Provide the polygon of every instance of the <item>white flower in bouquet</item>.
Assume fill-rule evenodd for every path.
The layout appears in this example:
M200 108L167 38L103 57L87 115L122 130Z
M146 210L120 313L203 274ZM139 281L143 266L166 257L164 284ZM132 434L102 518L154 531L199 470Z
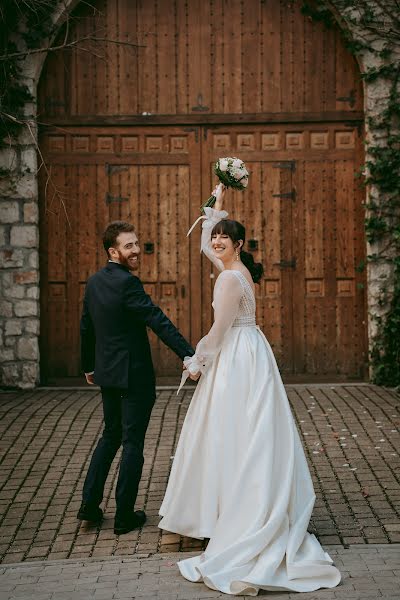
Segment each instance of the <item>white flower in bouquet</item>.
M224 158L219 160L219 167L222 172L225 172L227 170L228 166L228 159Z

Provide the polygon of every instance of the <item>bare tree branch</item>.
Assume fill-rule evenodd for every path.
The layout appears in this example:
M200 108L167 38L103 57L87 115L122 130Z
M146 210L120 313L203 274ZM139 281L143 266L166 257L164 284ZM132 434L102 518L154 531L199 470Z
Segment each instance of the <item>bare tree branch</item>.
M120 45L127 47L137 48L146 46L136 43L106 38L96 37L89 35L72 41L60 45L34 49L30 49L0 56L0 61L4 61L13 58L23 58L35 54L52 52L68 48L78 48L79 44L85 41L99 42Z

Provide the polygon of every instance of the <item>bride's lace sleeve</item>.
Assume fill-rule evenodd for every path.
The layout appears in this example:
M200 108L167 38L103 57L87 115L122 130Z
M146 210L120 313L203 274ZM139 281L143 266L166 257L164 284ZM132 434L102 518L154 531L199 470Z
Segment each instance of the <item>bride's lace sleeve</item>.
M208 334L200 340L196 347L195 354L191 357L184 358L184 364L187 370L183 373L181 382L178 393L188 376L188 372L195 374L199 372L204 373L213 361L221 348L225 334L231 327L237 315L243 291L242 284L239 278L231 270L225 270L218 278L215 286L214 303L214 322Z
M223 262L220 259L216 258L213 252L211 242L211 232L215 224L228 216L228 214L225 210L219 211L207 206L204 210L206 217L202 224L201 251L214 263L220 272L224 270Z

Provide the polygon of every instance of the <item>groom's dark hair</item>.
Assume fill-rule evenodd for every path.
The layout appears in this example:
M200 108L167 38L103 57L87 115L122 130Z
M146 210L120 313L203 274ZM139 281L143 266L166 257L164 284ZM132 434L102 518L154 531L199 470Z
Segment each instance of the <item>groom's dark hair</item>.
M115 247L118 235L125 232L135 232L134 226L130 223L123 221L114 221L108 224L103 234L103 245L108 257L109 254L108 251L110 247Z

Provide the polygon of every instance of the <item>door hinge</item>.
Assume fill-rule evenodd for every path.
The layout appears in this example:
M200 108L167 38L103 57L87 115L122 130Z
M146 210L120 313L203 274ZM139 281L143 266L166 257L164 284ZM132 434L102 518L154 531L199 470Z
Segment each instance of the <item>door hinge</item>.
M350 91L348 96L337 97L336 100L336 101L341 102L348 102L350 106L350 107L354 107L356 102L356 94L354 89L350 90Z
M295 161L293 160L291 161L279 162L272 165L274 167L272 168L286 169L290 169L291 171L295 171Z
M107 175L110 175L115 173L129 170L129 166L128 165L124 165L112 164L106 163L105 166L105 171Z
M199 128L195 127L187 127L183 129L183 131L189 133L194 132L195 134L195 142L197 143L199 140Z
M293 189L292 191L284 193L272 194L272 197L276 198L280 198L289 199L295 200L296 196L296 190Z
M112 196L107 192L105 195L105 200L106 204L110 204L112 202L124 202L129 200L129 198L128 197Z
M282 260L277 263L273 263L273 266L277 266L280 268L291 268L295 269L296 267L297 259L295 258L290 259L292 260Z

